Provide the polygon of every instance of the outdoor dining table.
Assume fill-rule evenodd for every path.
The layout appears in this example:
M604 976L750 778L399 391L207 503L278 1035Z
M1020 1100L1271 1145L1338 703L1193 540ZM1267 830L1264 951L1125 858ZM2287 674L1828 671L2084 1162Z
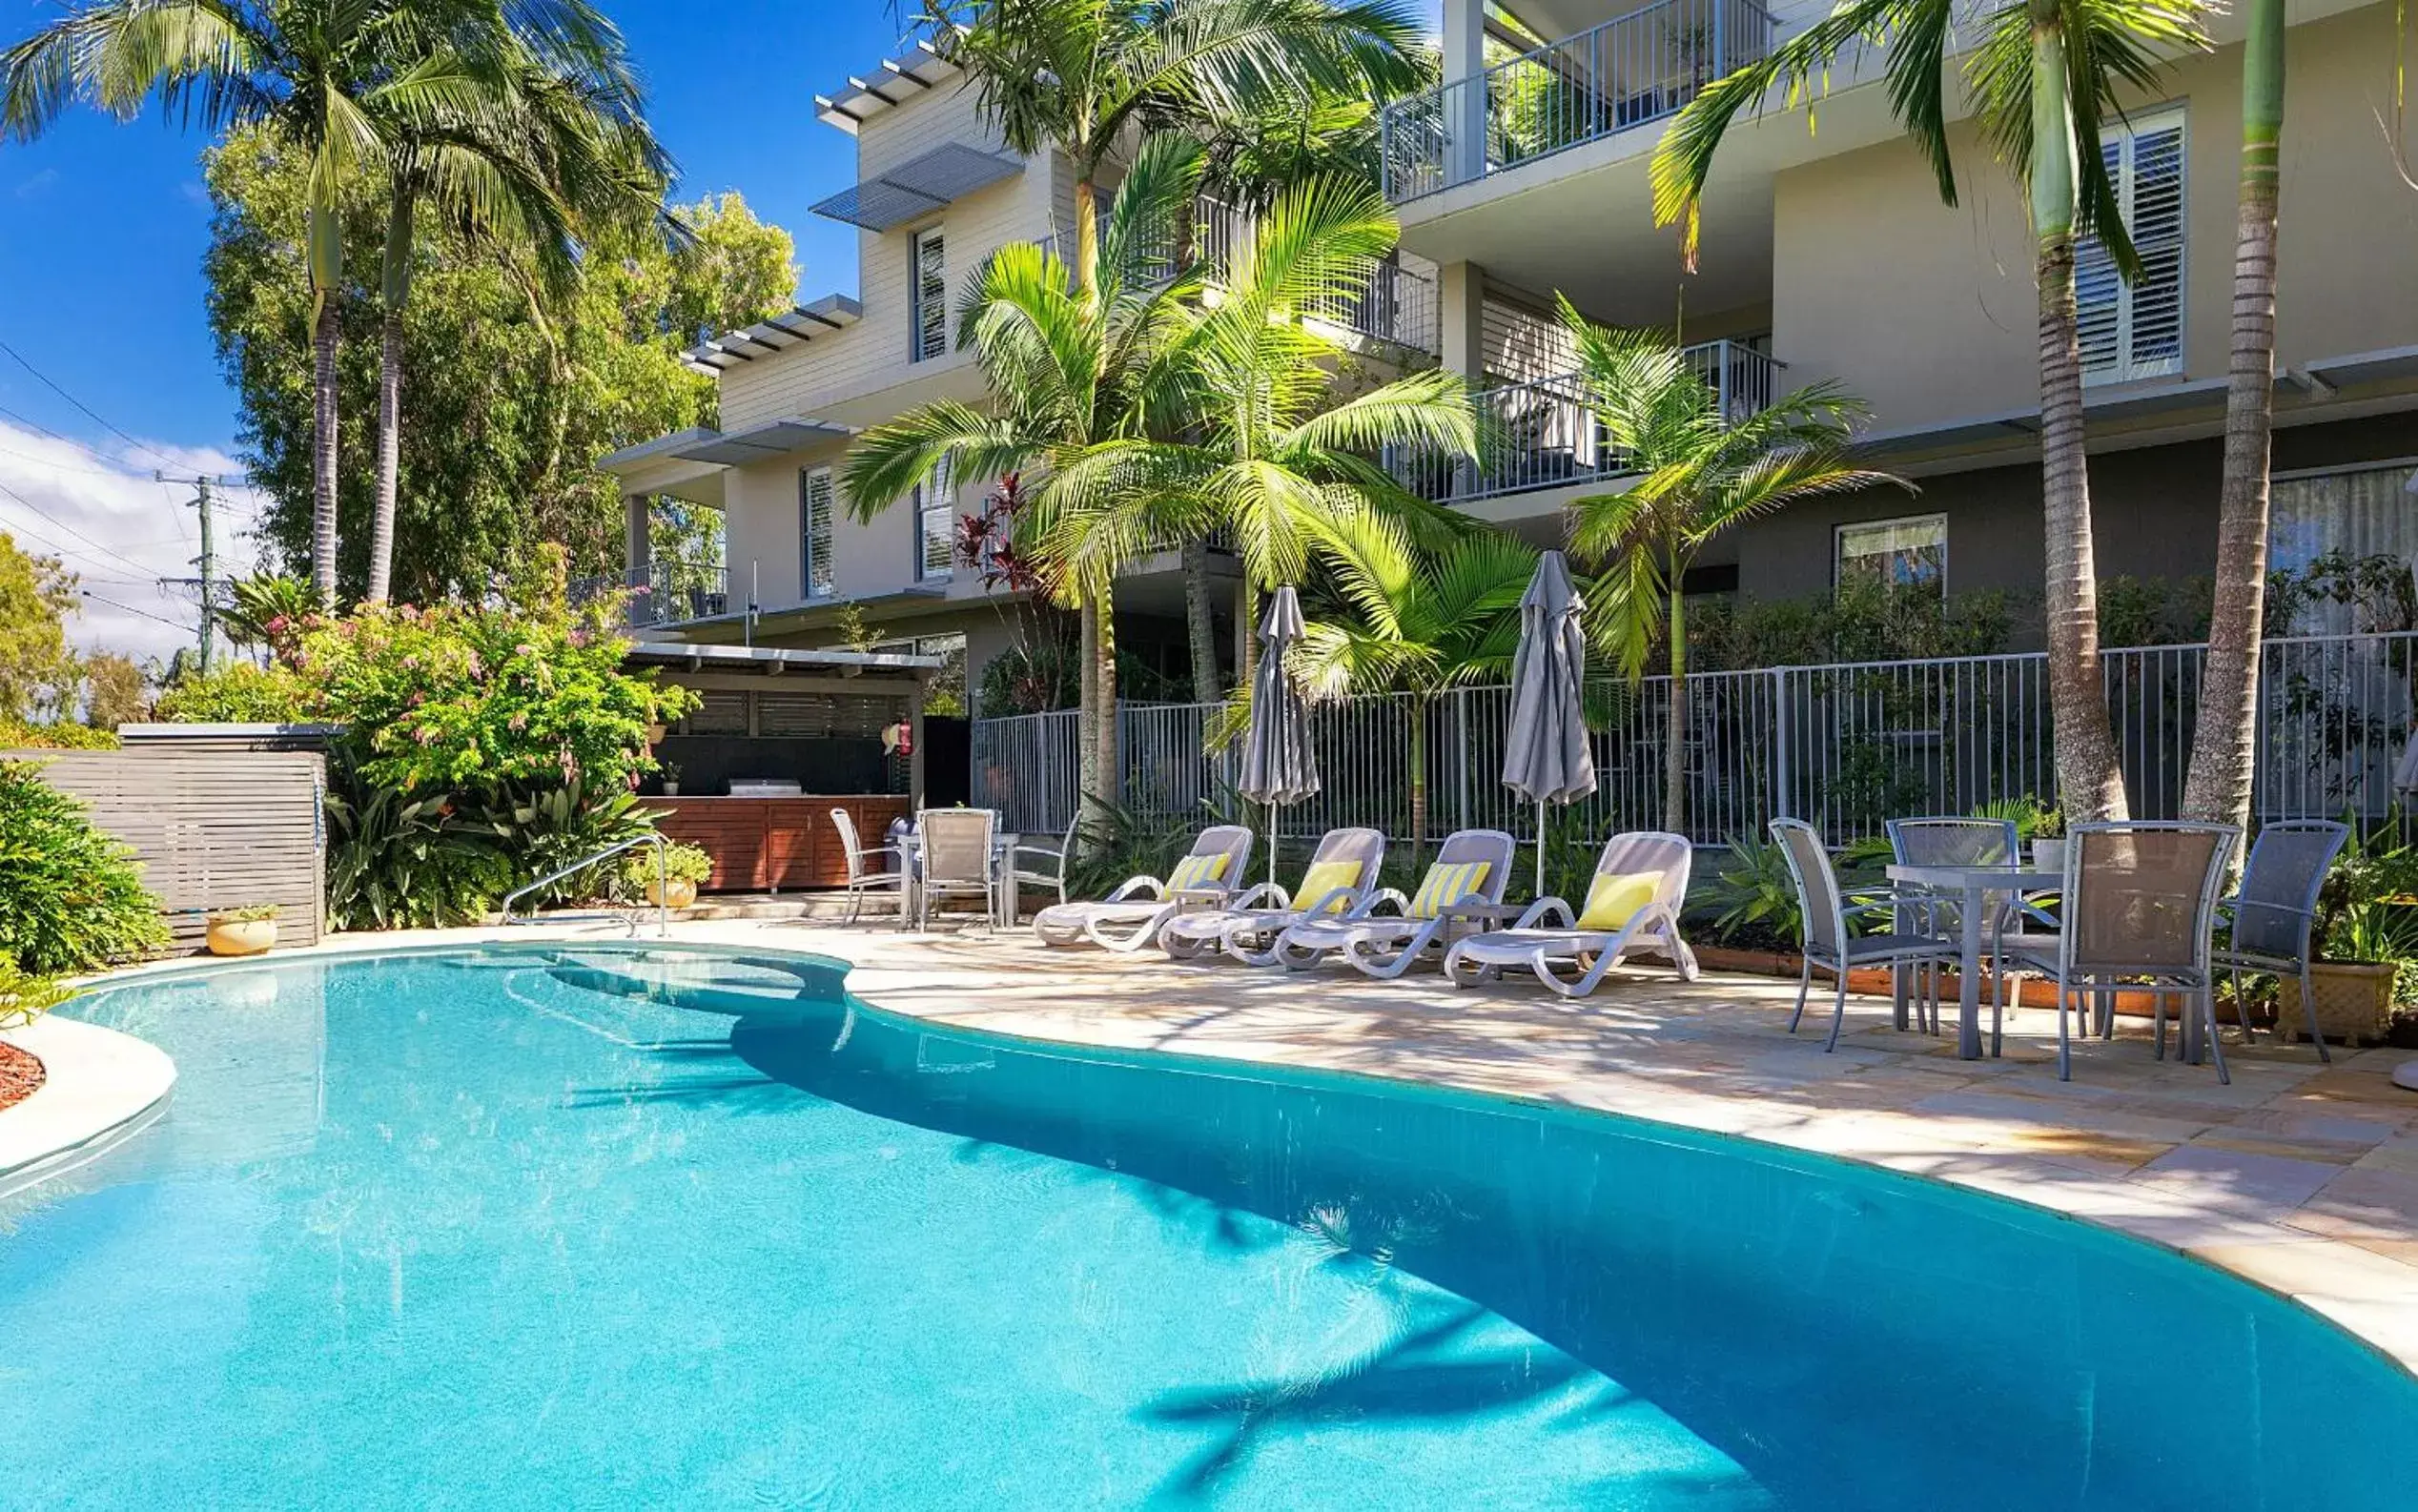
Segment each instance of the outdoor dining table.
M1977 1060L1983 1054L1978 1019L1982 959L1987 923L1996 897L2059 889L2065 880L2061 869L2021 866L1890 864L1885 874L1893 882L1960 900L1958 1057ZM1896 1001L1898 1027L1904 1028L1904 998Z
M991 874L992 914L994 926L1003 919L1010 928L1015 926L1014 911L1017 895L1011 859L1023 835L994 829L992 842ZM919 827L908 825L893 830L893 837L907 862L912 886L920 879L922 868L922 838Z

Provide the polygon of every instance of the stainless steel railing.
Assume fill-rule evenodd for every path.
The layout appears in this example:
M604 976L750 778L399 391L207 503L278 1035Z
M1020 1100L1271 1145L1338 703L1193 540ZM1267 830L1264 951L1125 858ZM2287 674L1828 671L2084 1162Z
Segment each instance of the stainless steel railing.
M640 846L652 846L656 856L658 930L660 937L668 935L667 842L660 833L650 832L616 844L505 894L502 904L502 925L533 924L538 921L535 909L527 918L515 919L514 908L519 900L533 895L557 883ZM628 913L628 932L634 936L638 929L638 912Z

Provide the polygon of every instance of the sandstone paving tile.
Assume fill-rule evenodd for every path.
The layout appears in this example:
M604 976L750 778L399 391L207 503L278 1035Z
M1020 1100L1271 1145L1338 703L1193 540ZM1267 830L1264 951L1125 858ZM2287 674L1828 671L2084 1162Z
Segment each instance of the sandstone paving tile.
M2244 1202L2287 1210L2297 1207L2342 1173L2343 1168L2327 1163L2209 1147L2195 1143L2182 1145L2146 1164L2138 1175L2140 1180L2180 1189L2223 1203Z

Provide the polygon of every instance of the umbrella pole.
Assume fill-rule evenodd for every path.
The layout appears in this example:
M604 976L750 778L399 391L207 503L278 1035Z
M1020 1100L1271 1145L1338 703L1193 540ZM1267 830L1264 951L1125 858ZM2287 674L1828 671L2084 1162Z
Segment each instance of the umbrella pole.
M1537 801L1537 845L1535 899L1542 899L1545 894L1546 842L1544 800Z

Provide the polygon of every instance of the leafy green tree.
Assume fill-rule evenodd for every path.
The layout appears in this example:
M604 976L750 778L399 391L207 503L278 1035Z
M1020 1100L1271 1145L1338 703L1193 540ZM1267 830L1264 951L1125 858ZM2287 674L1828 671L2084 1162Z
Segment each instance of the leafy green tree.
M1319 554L1331 569L1342 612L1311 620L1296 656L1304 689L1316 697L1395 691L1404 694L1413 867L1423 860L1429 813L1428 717L1437 697L1454 687L1507 678L1519 642L1518 605L1537 564L1535 548L1503 533L1483 530L1428 554L1419 549L1399 521L1364 512L1322 518L1311 527Z
M1983 137L2026 190L2036 244L2050 688L2059 785L2065 810L2079 818L2122 818L2126 799L2101 686L2075 276L2077 235L2096 235L2128 280L2140 270L2100 148L2101 127L2123 91L2156 92L2167 51L2205 48L2202 0L2016 0L1994 9L1963 71ZM1760 109L1780 89L1793 101L1820 85L1842 55L1875 47L1884 51L1887 94L1894 113L1934 172L1943 202L1956 204L1957 189L1949 142L1952 112L1944 83L1952 51L1964 46L1970 32L1956 0L1847 0L1822 19L1707 89L1678 115L1655 151L1651 173L1658 219L1686 222L1692 254L1698 201L1726 131L1741 112Z
M480 24L458 29L448 45L457 65L455 97L437 111L405 110L380 125L388 141L386 224L381 267L381 323L376 489L366 599L380 603L388 596L400 461L405 320L423 204L477 240L531 255L555 288L573 278L582 237L599 224L639 227L657 216L671 166L644 121L641 90L618 31L585 0L556 0L537 11L478 8Z
M496 7L455 0L90 0L0 54L0 130L20 140L35 139L78 97L123 120L155 98L166 115L215 135L254 125L307 163L299 212L280 228L290 240L298 229L310 297L314 419L312 576L325 598L336 590L338 391L337 369L344 241L340 201L346 185L364 172L386 166L398 122L437 120L460 105L469 72L450 44L456 32Z
M797 284L789 235L757 221L735 194L675 210L688 235L676 248L655 235L612 231L588 247L569 286L552 285L529 253L496 247L420 206L403 356L416 421L400 433L394 597L414 602L484 593L532 539L563 542L578 574L619 572L624 521L618 485L593 460L617 447L714 419L714 382L683 367L679 354L703 329L748 325L786 307ZM270 501L261 524L272 555L294 566L309 562L311 532L311 395L301 380L311 327L296 247L282 230L306 194L302 165L260 133L240 133L208 158L207 178L217 209L206 266L210 316L224 370L238 398L245 461ZM357 596L367 586L376 460L370 428L348 424L340 437L341 586ZM379 378L374 289L347 285L339 378L344 414L375 414ZM347 235L378 237L389 210L380 184L365 177L349 186L342 201Z
M64 619L78 607L76 578L58 559L26 552L7 532L0 532L0 723L57 718L75 688L78 664L65 635Z
M164 948L169 936L128 847L92 826L85 804L44 783L38 762L0 762L0 954L37 975L84 972Z
M1903 480L1854 465L1850 452L1854 424L1864 407L1834 383L1818 383L1779 397L1766 410L1739 419L1725 415L1718 394L1676 343L1657 334L1614 332L1588 321L1564 298L1560 312L1577 351L1579 385L1611 450L1624 454L1634 479L1622 492L1587 497L1572 502L1571 546L1576 554L1606 568L1588 593L1590 635L1633 682L1643 679L1654 644L1667 647L1670 682L1665 750L1665 828L1685 834L1688 641L1683 585L1688 569L1709 541L1738 523L1803 500Z
M82 659L85 704L83 722L95 729L113 731L124 724L142 721L150 705L150 676L142 665L122 654L100 650Z
M984 112L1013 150L1031 156L1055 150L1073 169L1073 276L1078 297L1096 304L1101 282L1099 187L1102 176L1152 125L1188 131L1266 114L1285 104L1357 93L1390 97L1422 76L1418 24L1400 0L932 0L923 15L946 55L972 75ZM1087 792L1113 798L1117 780L1114 627L1099 621L1102 604L1088 593L1079 600L1083 724L1080 786Z

